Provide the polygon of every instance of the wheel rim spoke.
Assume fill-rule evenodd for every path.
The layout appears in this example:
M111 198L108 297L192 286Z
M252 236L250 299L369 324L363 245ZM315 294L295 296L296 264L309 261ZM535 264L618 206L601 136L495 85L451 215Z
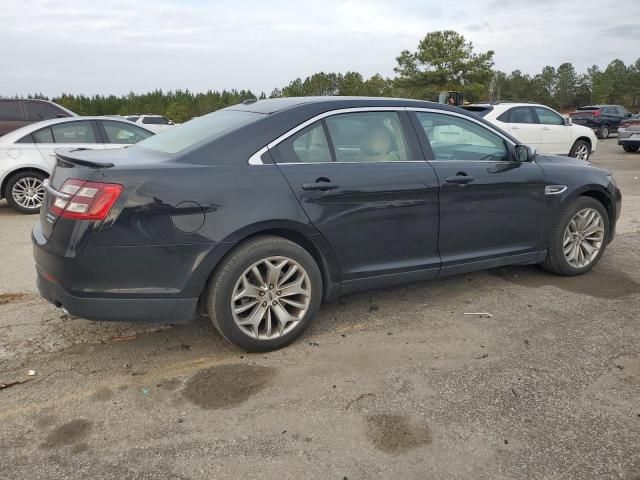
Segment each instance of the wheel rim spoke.
M231 297L231 311L236 324L244 334L259 340L267 340L277 338L288 333L296 327L304 317L309 309L311 298L311 288L309 276L303 267L298 262L286 257L278 256L261 259L246 269L237 282Z
M38 209L42 204L44 196L44 188L41 180L33 177L26 177L18 180L14 185L11 193L14 201L21 207L28 209Z

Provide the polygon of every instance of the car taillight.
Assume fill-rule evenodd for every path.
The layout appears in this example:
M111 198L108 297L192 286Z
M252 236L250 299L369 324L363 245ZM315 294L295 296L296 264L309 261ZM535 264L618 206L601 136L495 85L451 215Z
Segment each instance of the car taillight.
M48 210L55 215L70 219L83 220L104 220L115 202L119 197L123 190L123 186L118 184L92 182L76 179L69 179L64 182L59 192L64 195L57 196Z
M601 115L601 112L598 110L592 112L593 117L597 117Z
M630 123L626 121L622 121L619 125L619 128L625 128L629 126L630 124Z

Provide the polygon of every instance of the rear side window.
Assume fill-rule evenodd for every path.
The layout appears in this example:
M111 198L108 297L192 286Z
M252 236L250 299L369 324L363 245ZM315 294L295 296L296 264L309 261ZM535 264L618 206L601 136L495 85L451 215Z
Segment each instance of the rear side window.
M112 121L101 121L107 136L108 143L115 144L134 144L153 135L151 132L136 126L122 122Z
M35 132L31 135L35 143L54 143L53 136L51 130L52 129L48 127L39 130Z
M332 161L331 153L323 125L318 121L307 127L281 142L275 147L271 149L276 163L320 163Z
M462 107L463 109L473 113L479 116L483 117L485 116L494 109L492 106L481 106L469 105L471 106L466 106Z
M93 126L91 121L76 121L51 126L54 143L98 143Z
M206 140L214 140L241 126L249 124L264 117L264 115L252 112L229 110L218 110L218 111L199 117L170 129L163 131L161 135L152 136L137 144L135 148L142 147L170 154L174 154Z
M503 114L503 115L508 114L506 118L508 123L529 124L533 124L537 123L530 107L514 107Z
M400 119L397 112L380 112L349 113L334 115L325 119L335 151L336 161L341 162L353 162L366 163L400 161L406 161L410 160L409 150L401 124Z
M22 120L18 101L0 101L0 120L11 121L17 121Z
M66 113L49 104L41 102L25 102L25 107L28 120L33 121L39 121L49 119L58 118L58 116L68 116Z
M540 107L535 107L536 114L538 118L540 124L555 125L564 125L564 121L562 117L554 112L548 109Z
M132 122L136 122L139 118L139 116L130 116L125 118L127 119L127 120Z

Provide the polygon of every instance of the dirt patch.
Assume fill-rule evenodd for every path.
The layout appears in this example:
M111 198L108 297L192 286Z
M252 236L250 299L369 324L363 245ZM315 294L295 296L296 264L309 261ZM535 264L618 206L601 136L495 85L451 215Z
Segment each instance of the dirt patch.
M102 387L95 391L95 392L91 397L92 400L97 401L107 401L113 398L114 394L113 394L112 390L106 387Z
M417 419L408 416L388 414L378 414L367 417L368 429L366 436L376 449L392 454L398 454L431 443L431 432L427 425Z
M181 380L177 378L174 378L161 382L158 386L162 388L163 390L172 391L178 388L181 384Z
M19 302L27 299L30 295L23 293L6 293L4 294L0 294L0 305Z
M55 421L57 417L55 415L51 414L39 414L35 419L35 425L39 427L46 427L52 425Z
M571 277L565 277L553 274L534 267L507 267L492 270L488 273L499 277L508 282L527 287L538 288L548 286L553 286L571 292L604 299L616 299L635 294L640 292L640 284L623 273L595 269L587 274Z
M83 419L76 419L55 428L46 438L42 445L44 447L51 448L73 444L85 438L88 434L91 428L93 422Z
M232 364L213 367L200 371L188 380L183 391L184 396L192 402L204 409L213 409L233 407L242 403L252 396L265 388L275 373L275 369L263 366L239 364Z

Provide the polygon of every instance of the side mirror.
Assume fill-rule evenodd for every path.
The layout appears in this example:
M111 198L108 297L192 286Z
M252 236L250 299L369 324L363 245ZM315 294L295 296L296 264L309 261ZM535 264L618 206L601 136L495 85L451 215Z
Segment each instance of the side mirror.
M628 118L632 117L632 116L631 112L626 112L624 116L626 117L624 118Z
M515 146L515 157L516 161L521 162L528 162L533 161L536 155L536 150L526 145L519 144Z
M569 126L573 125L570 117L563 117L564 121L564 125Z

